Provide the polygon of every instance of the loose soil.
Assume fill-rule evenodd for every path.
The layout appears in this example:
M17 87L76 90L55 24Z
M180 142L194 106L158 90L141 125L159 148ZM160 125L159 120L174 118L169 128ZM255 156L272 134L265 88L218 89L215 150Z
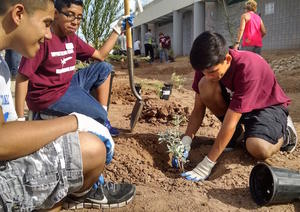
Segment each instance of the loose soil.
M246 151L242 146L231 152L224 152L221 156L207 181L195 183L187 181L180 177L180 172L170 166L170 156L166 151L166 145L158 143L158 133L173 128L172 118L176 113L188 119L194 105L194 93L191 88L194 73L189 64L187 57L180 57L175 62L161 64L157 62L152 64L140 63L138 68L135 68L135 81L142 85L142 96L146 103L142 115L133 132L130 132L130 116L135 100L130 90L127 70L122 68L120 64L114 64L116 73L113 83L112 97L109 112L109 118L113 126L119 128L121 132L120 136L114 139L116 144L114 160L104 171L105 179L117 182L127 181L135 184L137 189L135 199L128 206L118 209L113 209L112 211L222 211L300 211L300 201L286 204L259 207L252 200L249 188L249 176L252 169L257 162ZM300 112L298 111L300 103L300 54L298 50L275 52L264 52L264 56L274 69L279 83L293 101L289 109L299 135L300 135ZM193 144L188 163L184 168L189 171L198 164L209 151L220 126L219 121L209 113L205 117L203 125L198 132ZM269 165L300 171L300 144L292 154L279 152L266 161ZM159 98L159 88L165 83L171 82L171 76L174 72L184 78L183 86L179 89L173 88L172 93L169 100L163 100ZM184 122L180 128L181 132L185 131L188 122ZM95 210L77 210L81 211L97 211Z

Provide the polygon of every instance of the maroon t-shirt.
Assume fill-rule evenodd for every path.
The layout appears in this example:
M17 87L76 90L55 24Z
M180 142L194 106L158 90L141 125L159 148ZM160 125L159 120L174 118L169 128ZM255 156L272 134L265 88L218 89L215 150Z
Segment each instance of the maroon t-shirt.
M65 93L69 86L75 70L76 59L84 61L91 57L95 50L94 48L90 46L82 40L75 34L64 38L60 38L52 32L52 40L46 40L42 45L41 43L40 49L35 57L31 59L22 58L19 69L19 73L29 78L28 91L26 101L29 108L34 111L40 111L45 109L50 105L55 102Z
M163 49L164 48L168 48L169 46L168 41L166 36L163 36L159 38L159 42L161 43Z
M248 51L242 51L229 49L229 53L232 57L232 61L230 67L220 81L223 85L233 93L229 108L238 113L246 113L256 109L260 109L275 105L282 105L286 107L290 104L291 100L285 94L276 80L274 73L268 63L259 55ZM194 81L192 87L195 92L199 93L198 84L200 80L204 75L201 71L195 71Z

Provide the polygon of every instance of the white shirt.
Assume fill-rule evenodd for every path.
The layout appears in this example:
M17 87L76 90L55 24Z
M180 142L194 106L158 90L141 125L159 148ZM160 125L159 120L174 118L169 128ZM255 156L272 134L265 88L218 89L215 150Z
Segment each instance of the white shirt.
M13 98L12 97L10 88L11 86L10 76L10 72L8 67L6 63L0 55L0 106L2 107L2 111L4 116L4 120L7 121L13 121L17 119L17 116L13 102Z
M139 50L140 50L140 41L138 40L137 39L134 43L134 51Z
M127 49L126 46L126 36L123 34L121 34L118 39L119 39L119 43L121 50L126 50Z

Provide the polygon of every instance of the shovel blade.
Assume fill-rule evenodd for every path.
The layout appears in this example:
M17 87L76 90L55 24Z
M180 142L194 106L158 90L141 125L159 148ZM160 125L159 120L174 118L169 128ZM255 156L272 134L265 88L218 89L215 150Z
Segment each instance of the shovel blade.
M131 116L130 124L131 132L132 132L141 114L144 104L145 103L141 100L136 100L135 104L132 111Z

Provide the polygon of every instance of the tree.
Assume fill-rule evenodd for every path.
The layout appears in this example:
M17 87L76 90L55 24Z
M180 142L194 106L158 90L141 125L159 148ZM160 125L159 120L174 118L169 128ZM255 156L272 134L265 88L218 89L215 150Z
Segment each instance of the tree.
M110 25L120 16L123 5L122 1L118 0L84 0L84 5L83 12L85 17L81 24L80 29L86 41L91 44L94 48L98 49L100 47L103 40L107 39L110 32Z

